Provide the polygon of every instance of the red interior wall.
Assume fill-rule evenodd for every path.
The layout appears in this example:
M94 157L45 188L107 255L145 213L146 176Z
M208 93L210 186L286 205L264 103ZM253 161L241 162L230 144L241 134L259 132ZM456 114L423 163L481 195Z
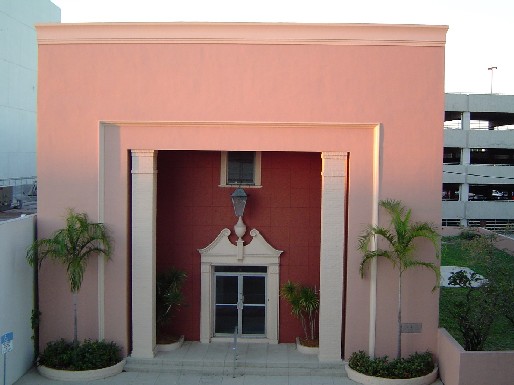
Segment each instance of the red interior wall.
M230 197L235 188L220 187L220 153L205 151L158 151L157 245L157 272L172 266L185 270L188 276L184 289L186 304L173 319L170 331L176 334L184 334L187 340L199 340L200 320L200 255L198 250L211 243L224 227L232 229L236 221ZM244 215L247 231L256 227L272 246L283 251L280 262L280 284L290 280L319 287L320 223L321 193L321 162L320 153L262 152L262 187L244 189L249 196ZM301 323L291 316L289 306L281 299L280 304L280 342L292 342L296 336L302 335Z

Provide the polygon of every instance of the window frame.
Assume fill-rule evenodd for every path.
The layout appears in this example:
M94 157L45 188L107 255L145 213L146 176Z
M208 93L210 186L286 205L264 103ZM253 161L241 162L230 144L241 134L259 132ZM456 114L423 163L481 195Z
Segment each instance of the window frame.
M228 153L231 151L222 151L221 154L220 180L219 187L231 187L258 188L262 187L261 182L261 166L262 152L258 151L254 151L255 155L254 160L254 184L229 184L227 180L228 176Z

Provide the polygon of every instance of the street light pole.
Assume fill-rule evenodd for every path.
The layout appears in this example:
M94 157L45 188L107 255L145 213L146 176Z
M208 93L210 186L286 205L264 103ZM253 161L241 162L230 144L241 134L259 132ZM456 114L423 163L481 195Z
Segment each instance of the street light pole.
M491 71L491 75L490 92L492 95L493 91L493 74L495 69L497 69L496 65L491 67L490 67L487 69Z

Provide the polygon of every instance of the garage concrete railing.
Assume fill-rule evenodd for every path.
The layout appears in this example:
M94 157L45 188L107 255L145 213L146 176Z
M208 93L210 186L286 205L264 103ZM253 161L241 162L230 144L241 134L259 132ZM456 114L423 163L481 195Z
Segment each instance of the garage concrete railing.
M514 377L514 351L465 351L455 339L442 327L438 333L438 353L440 377L445 385L512 385Z

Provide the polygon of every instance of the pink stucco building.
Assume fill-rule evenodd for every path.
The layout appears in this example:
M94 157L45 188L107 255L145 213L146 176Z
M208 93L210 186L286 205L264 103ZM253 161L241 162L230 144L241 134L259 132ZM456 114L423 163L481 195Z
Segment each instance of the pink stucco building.
M399 199L414 210L415 219L441 223L441 160L443 147L445 26L272 24L212 24L174 23L166 24L126 24L42 25L38 27L39 54L38 125L38 234L44 238L61 225L66 208L72 207L109 226L116 245L111 262L91 261L79 297L79 336L117 340L133 357L152 357L155 353L155 272L172 265L187 271L186 305L177 317L173 331L208 344L226 337L218 302L223 280L236 276L237 282L254 279L252 287L264 301L253 308L255 325L250 330L239 324L242 336L263 343L291 342L302 331L278 295L279 286L289 280L315 285L321 290L319 361L337 361L360 349L390 356L395 350L396 306L396 275L389 263L381 262L362 280L357 270L362 256L357 250L357 238L367 224L386 223L377 201L387 198ZM429 271L417 270L407 272L403 322L423 324L420 333L405 334L403 352L437 350L438 294L431 292L434 277ZM61 266L44 265L40 276L41 342L72 335L71 298ZM243 219L248 229L239 247L232 229L236 221L229 195L241 184L249 196ZM243 181L231 175L230 164L251 165ZM428 261L436 260L428 244L419 243L420 254Z

